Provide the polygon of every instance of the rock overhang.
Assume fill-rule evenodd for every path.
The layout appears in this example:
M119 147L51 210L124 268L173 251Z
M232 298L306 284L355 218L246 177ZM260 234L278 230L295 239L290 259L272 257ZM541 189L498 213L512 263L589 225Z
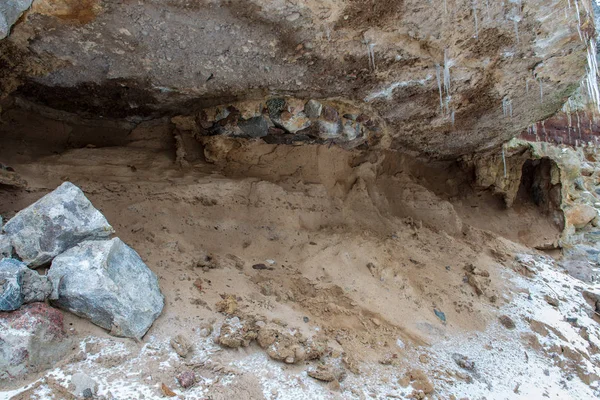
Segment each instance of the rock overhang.
M578 86L586 70L588 40L595 35L591 2L579 0L577 9L558 1L501 2L467 2L377 1L374 6L351 0L295 3L255 1L242 3L231 1L110 2L93 0L83 3L67 0L57 2L35 1L25 20L14 27L12 36L0 43L4 48L11 46L10 58L22 57L2 79L19 81L15 95L55 108L108 118L126 118L181 114L181 109L200 108L249 99L267 99L286 95L307 100L338 98L377 112L385 122L390 147L440 158L454 158L463 154L494 149L528 126L555 113Z

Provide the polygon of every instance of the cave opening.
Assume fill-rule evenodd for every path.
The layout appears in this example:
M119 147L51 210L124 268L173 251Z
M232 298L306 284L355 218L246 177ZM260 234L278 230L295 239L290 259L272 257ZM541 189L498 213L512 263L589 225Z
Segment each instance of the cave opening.
M534 205L545 216L549 217L552 221L560 230L564 229L564 216L560 207L561 201L561 185L558 176L558 168L555 163L549 158L545 157L540 159L530 159L526 160L522 167L521 181L514 205L516 207L524 207Z

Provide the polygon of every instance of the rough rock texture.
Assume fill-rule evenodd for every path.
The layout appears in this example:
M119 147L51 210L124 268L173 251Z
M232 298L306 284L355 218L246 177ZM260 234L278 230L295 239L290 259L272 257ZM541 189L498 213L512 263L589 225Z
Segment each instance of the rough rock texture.
M96 115L120 117L168 112L185 105L187 109L202 108L241 99L266 99L282 93L307 100L341 98L382 116L388 127L386 145L442 157L452 157L480 150L497 148L502 142L524 130L527 126L556 112L577 87L585 72L587 39L595 35L590 0L578 1L578 7L566 7L565 1L455 2L431 2L419 0L382 0L367 2L354 0L294 1L189 1L101 2L97 0L35 1L24 22L14 26L12 35L0 43L0 66L7 65L0 74L7 92L21 86L14 94L52 107ZM307 120L293 119L289 125L292 130L306 125ZM247 126L248 136L262 135L258 119L259 132Z
M96 395L98 388L98 384L89 376L83 373L77 373L72 376L70 385L69 386L70 391L76 396L81 398L91 398Z
M585 226L595 218L597 218L598 214L597 210L593 207L589 205L585 204L580 204L570 209L566 215L567 223L568 223L578 229L582 228Z
M4 39L8 35L13 24L15 23L25 10L26 10L31 6L32 0L8 0L0 3L0 39Z
M10 237L11 243L19 257L30 266L37 267L49 262L54 257L85 239L108 237L113 233L113 229L101 213L94 207L79 188L69 182L65 182L55 190L15 215L3 228L4 232Z
M66 335L63 324L63 317L61 312L42 303L34 303L22 307L20 310L8 313L0 313L0 380L11 379L21 377L28 373L38 371L49 367L62 358L67 354L71 344Z
M90 320L94 323L110 331L113 335L126 337L139 338L143 337L162 310L165 301L159 289L157 277L144 263L136 252L117 238L109 240L85 241L61 254L53 260L48 276L53 285L52 303L58 307Z
M0 261L0 311L12 311L17 309L23 304L35 302L43 302L48 298L52 290L52 286L48 278L30 269L23 263L17 260L8 258L5 258Z
M0 311L10 311L17 310L23 303L22 289L24 269L24 264L16 260L4 258L0 262Z
M25 267L23 273L22 293L23 299L23 303L42 302L46 300L50 295L52 291L52 285L47 276L39 274L38 272Z

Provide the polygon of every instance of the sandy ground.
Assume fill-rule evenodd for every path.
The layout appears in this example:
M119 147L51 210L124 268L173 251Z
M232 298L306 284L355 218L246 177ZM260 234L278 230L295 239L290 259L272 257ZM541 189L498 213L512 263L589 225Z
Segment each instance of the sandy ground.
M67 179L81 187L96 207L104 213L119 237L135 249L157 275L166 301L165 309L141 343L115 338L86 321L65 313L65 319L75 343L72 353L51 371L4 385L0 399L69 399L66 389L73 373L83 371L99 382L99 396L118 399L163 399L162 383L183 399L362 399L366 398L585 399L598 396L600 329L580 291L593 288L562 273L553 260L508 239L557 234L541 219L524 209L511 211L507 223L529 225L529 231L504 238L493 232L510 232L492 201L460 200L457 194L429 190L437 179L424 168L391 167L381 156L373 157L325 146L279 147L256 143L234 146L226 143L206 144L219 149L215 165L196 160L186 169L178 168L171 140L165 140L159 125L132 133L146 139L104 147L64 148L57 144L56 128L48 130L48 143L31 144L17 126L12 136L5 134L0 156L29 182L27 190L2 188L0 214L6 219ZM321 360L291 365L270 359L254 341L249 347L225 348L216 343L224 320L235 316L242 321L256 319L279 326L281 330L307 338L324 336L328 348ZM344 371L339 381L325 383L308 376L306 371L322 363ZM193 343L194 352L185 359L177 355L168 342L180 334ZM175 376L190 369L196 372L198 383L190 389L180 388ZM228 317L217 309L223 298L234 299L235 309ZM498 318L508 314L516 328L507 329ZM559 299L558 308L546 303L545 294ZM577 318L577 323L568 323L565 318ZM254 269L261 263L269 269Z

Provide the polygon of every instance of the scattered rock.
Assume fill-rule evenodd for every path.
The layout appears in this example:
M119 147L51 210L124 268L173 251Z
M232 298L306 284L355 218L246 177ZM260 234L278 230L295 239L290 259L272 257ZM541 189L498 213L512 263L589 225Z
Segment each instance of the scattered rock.
M315 100L309 100L306 104L304 108L304 112L308 118L315 119L319 118L321 116L322 108L323 110L323 105L319 102Z
M544 294L544 300L549 304L555 307L558 307L559 305L559 300L555 298L552 296L546 294L545 296Z
M80 242L86 239L99 239L109 237L114 231L105 218L91 203L79 188L69 182L65 182L52 192L46 195L36 202L18 213L10 220L6 224L3 229L9 237L14 250L21 260L32 267L37 267L49 262L56 256Z
M514 322L510 317L506 315L503 315L499 317L499 319L500 323L506 328L510 330L515 329L516 326Z
M238 122L238 125L244 134L252 138L260 138L268 135L269 125L266 119L262 116L257 116L259 117L254 117L247 120L242 120Z
M427 395L433 393L434 389L433 385L429 379L422 370L416 369L408 370L402 379L399 380L399 384L403 387L408 387L410 384L414 390L418 392L422 392Z
M481 296L485 293L485 289L491 282L489 278L489 272L479 269L472 264L469 264L464 267L465 271L465 275L467 283L474 289L477 296Z
M177 396L177 394L171 390L168 386L163 383L161 385L161 390L164 396L169 397L173 397Z
M25 304L35 302L43 302L51 295L52 289L52 285L47 276L39 274L37 271L24 267L22 290L23 301Z
M222 300L216 303L216 307L217 311L227 315L231 315L235 313L238 307L237 300L234 295L222 295Z
M96 394L98 389L98 385L95 380L83 373L77 373L72 376L71 381L69 388L70 392L79 397L88 398L92 398Z
M187 338L180 334L175 337L171 339L170 344L174 350L180 357L185 358L192 352L193 346L191 342Z
M191 387L195 384L196 380L195 372L191 371L185 371L177 376L176 378L181 387L186 388L186 389Z
M0 262L0 311L13 311L18 309L22 306L23 302L22 288L24 271L27 267L24 264L17 260L4 258Z
M571 225L577 229L580 229L584 227L595 218L596 218L598 214L595 208L589 205L585 204L578 204L573 207L565 213L565 217L567 225Z
M446 318L445 313L436 309L434 309L434 313L445 325L446 321Z
M327 343L325 339L321 337L314 337L311 339L304 338L298 333L292 335L289 330L281 326L271 323L260 329L257 339L258 343L272 359L279 361L283 361L290 364L294 364L306 360L320 359L327 350Z
M252 267L252 269L257 270L274 270L274 268L273 267L269 267L262 263L258 263L260 264L254 264Z
M71 344L64 329L62 312L50 307L44 303L33 303L22 307L18 310L8 313L0 313L0 380L20 378L28 373L37 372L50 367L68 354Z
M242 322L238 317L235 317L226 319L221 327L219 335L217 339L219 344L230 348L247 347L251 342L257 338L257 329L251 321L246 321Z
M302 112L295 114L293 114L287 111L283 111L278 118L273 119L273 123L277 126L291 133L296 133L307 128L311 126L312 123L310 119Z
M109 240L86 241L68 250L54 259L48 275L53 287L51 298L53 304L84 318L110 331L112 335L141 339L162 311L164 304L164 299L160 291L156 275L147 267L137 253L118 238Z
M313 378L324 382L328 382L339 381L343 379L344 371L341 369L328 364L320 364L315 367L312 367L307 370L307 375Z
M475 364L473 361L469 360L466 356L456 353L455 352L452 356L453 359L458 366L464 369L471 371L475 369Z

